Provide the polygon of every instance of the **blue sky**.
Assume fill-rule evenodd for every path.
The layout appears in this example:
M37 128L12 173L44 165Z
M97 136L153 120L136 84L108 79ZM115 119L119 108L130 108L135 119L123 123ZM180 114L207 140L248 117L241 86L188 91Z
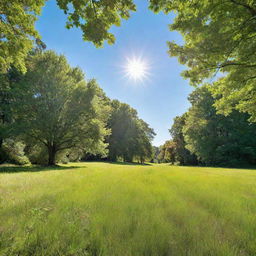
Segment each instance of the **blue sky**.
M72 66L79 66L85 73L87 79L96 78L100 86L110 98L117 99L130 105L138 111L139 117L146 121L155 131L157 134L152 144L159 146L166 140L170 138L168 130L171 126L174 117L183 113L188 109L189 105L187 97L193 88L180 76L180 72L185 68L177 62L177 58L170 58L167 53L167 41L183 42L181 36L176 32L170 32L167 25L172 22L173 14L167 15L161 13L156 15L147 9L147 1L136 0L137 12L133 13L128 21L123 21L121 27L114 27L110 30L116 35L116 43L112 45L105 44L103 48L96 48L92 43L83 41L81 31L75 28L68 30L65 27L66 18L62 11L57 8L55 0L49 0L43 10L42 15L39 19L36 26L48 48L65 55ZM141 82L128 79L124 77L123 68L127 60L131 56L142 58L144 62L149 64L149 78Z

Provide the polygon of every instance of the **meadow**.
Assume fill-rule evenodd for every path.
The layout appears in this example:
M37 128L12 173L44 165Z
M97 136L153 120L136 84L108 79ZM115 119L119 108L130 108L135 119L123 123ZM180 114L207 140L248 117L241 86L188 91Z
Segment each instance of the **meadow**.
M0 167L0 256L14 255L25 256L35 255L90 256L180 256L184 255L195 256L217 256L256 255L256 170L173 166L165 164L139 165L131 164L91 163L73 163L54 168L24 167Z

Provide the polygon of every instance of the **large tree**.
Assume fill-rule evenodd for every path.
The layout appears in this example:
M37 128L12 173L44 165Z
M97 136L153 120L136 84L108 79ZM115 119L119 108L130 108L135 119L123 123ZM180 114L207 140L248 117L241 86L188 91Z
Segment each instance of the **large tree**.
M176 15L174 22L170 25L170 29L179 31L183 37L183 43L180 45L174 42L169 42L169 52L171 56L177 56L180 62L188 67L183 73L183 77L190 79L191 85L197 85L202 83L206 79L215 77L217 73L222 74L223 78L212 84L212 91L218 98L215 104L219 113L228 114L234 109L244 112L248 112L251 116L251 121L256 121L256 78L255 74L256 70L256 42L255 38L256 32L256 2L249 0L200 0L202 1L194 0L189 1L179 0L174 0L170 1L164 0L151 0L152 8L156 11L163 10L166 12L174 11Z
M248 114L242 113L235 110L227 117L216 113L216 110L213 105L215 101L206 85L197 89L188 97L192 105L186 115L183 131L187 149L188 149L197 156L200 161L208 165L235 165L245 163L256 164L256 124L248 122Z
M64 150L75 148L81 148L86 152L99 153L103 153L106 146L103 142L104 138L109 132L105 127L105 122L108 116L107 110L103 104L101 104L99 97L99 89L94 79L88 82L84 81L84 75L80 69L70 67L63 55L57 55L51 51L47 51L44 53L39 53L30 57L27 64L27 72L18 83L16 88L13 92L15 97L14 106L16 119L15 122L15 128L19 131L21 135L26 135L25 140L45 146L48 152L48 164L51 165L55 164L56 158L56 154Z

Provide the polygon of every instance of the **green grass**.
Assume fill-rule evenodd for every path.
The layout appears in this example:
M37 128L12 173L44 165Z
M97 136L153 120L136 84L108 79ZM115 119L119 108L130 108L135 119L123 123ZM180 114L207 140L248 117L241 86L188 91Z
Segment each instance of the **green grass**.
M202 256L221 255L225 256L248 255L256 256L256 170L191 167L181 167L164 165L150 165L144 166L101 163L73 163L59 168L4 167L0 169L0 255L6 256L11 255L45 255L50 256L54 255L121 256L180 256L184 255Z

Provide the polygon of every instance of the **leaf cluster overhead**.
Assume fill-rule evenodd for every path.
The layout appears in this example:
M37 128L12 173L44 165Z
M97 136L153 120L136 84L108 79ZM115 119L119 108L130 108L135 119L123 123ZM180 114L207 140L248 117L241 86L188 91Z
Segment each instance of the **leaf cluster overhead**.
M256 2L251 0L216 0L188 1L176 0L168 1L154 1L156 10L162 9L168 12L173 10L176 14L174 21L170 26L170 30L175 30L181 33L183 37L184 43L180 45L174 42L169 42L169 55L178 57L180 63L186 65L187 69L182 74L184 77L189 79L191 84L196 86L204 83L206 79L210 79L212 83L212 93L218 98L214 105L217 107L218 112L226 115L231 113L233 109L249 113L251 116L250 121L256 121L256 53Z

